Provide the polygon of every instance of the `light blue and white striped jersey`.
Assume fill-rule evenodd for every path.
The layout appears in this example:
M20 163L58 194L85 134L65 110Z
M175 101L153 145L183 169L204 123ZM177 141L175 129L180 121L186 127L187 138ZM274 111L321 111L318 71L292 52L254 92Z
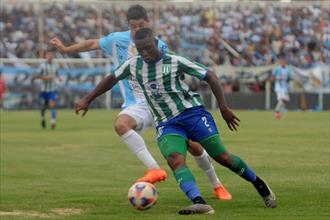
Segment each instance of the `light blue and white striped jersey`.
M283 68L282 66L278 66L278 67L274 69L273 74L273 75L275 78L275 92L283 91L287 93L288 93L289 89L289 83L291 79L291 70L289 66L287 66Z
M126 31L124 32L115 32L101 38L100 37L99 44L100 48L102 49L104 53L109 55L114 63L114 70L128 59L138 54L136 47L131 37L131 31ZM143 93L138 84L135 80L129 79L125 79L118 82L120 89L122 95L124 99L124 102L121 108L125 108L131 105L142 103L146 103ZM159 49L164 52L168 51L167 45L159 39L157 39Z
M57 90L57 81L59 77L59 68L58 64L45 62L38 67L37 74L39 74L42 76L46 77L50 77L53 79L51 80L43 80L43 83L41 88L41 92L52 92Z

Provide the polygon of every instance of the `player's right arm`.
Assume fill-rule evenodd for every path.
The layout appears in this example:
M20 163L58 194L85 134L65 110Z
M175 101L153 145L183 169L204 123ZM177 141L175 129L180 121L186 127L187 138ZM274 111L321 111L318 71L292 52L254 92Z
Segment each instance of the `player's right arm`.
M113 72L115 74L111 74L104 78L94 89L75 104L75 111L78 116L80 111L83 111L81 116L83 117L87 112L90 104L94 99L108 91L112 89L115 84L120 80L125 78L129 75L131 74L130 71L130 60L128 60Z
M89 93L76 103L75 104L75 111L78 116L79 114L80 113L78 112L83 111L81 116L83 117L87 112L90 104L94 99L103 94L109 90L118 82L118 78L115 75L111 74L110 74L101 81L96 87L96 88Z
M55 47L62 53L77 53L82 52L95 50L100 49L99 40L100 39L90 39L81 41L70 46L65 46L61 40L57 38L52 38L54 39L51 39L50 43Z

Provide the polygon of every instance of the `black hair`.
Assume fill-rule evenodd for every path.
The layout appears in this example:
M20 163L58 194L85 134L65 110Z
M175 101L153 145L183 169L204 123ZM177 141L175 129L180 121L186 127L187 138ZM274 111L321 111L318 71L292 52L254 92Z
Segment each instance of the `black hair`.
M142 28L138 30L135 35L135 40L140 40L145 38L148 37L154 38L152 29L148 28Z
M133 20L144 19L146 21L148 21L148 17L146 9L142 6L137 4L138 5L134 5L129 8L127 12L127 21L131 20L132 18Z

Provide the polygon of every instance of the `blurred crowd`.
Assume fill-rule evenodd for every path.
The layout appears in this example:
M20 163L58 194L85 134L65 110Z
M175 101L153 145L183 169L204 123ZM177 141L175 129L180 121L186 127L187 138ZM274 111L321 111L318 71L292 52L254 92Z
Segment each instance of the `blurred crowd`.
M172 4L160 5L159 8L153 7L148 9L150 20L158 36L168 43L171 50L184 54L207 65L261 66L275 63L279 56L285 56L289 63L299 67L307 67L319 62L330 63L330 39L329 8L322 8L316 4L290 7L286 6L276 6L267 3L262 5L258 4L247 5L229 4L216 4L212 6L199 6L188 5L179 7ZM76 3L70 1L66 3L43 3L41 8L38 4L4 4L2 15L0 19L0 30L2 34L0 45L0 51L1 57L10 58L35 58L40 57L40 51L46 49L49 41L53 37L58 36L67 44L86 39L100 37L114 31L128 30L126 19L126 8L116 7L110 3L97 4ZM101 53L95 52L91 53L82 53L71 56L78 57L102 57ZM235 57L225 47L223 41L227 43L239 53L241 57ZM58 53L58 57L64 56Z

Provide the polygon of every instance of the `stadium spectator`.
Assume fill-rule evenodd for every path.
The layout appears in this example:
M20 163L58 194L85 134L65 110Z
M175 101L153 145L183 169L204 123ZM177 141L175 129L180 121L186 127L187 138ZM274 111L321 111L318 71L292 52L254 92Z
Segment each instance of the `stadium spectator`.
M6 89L5 81L3 76L2 75L2 71L0 68L0 109L4 108L3 107L3 102L4 96Z
M157 8L150 8L151 19L156 27L156 31L164 41L168 43L170 49L184 54L205 64L220 64L224 62L224 57L228 57L231 64L235 66L263 65L274 64L280 54L284 54L290 64L300 67L304 67L305 63L304 57L306 53L312 53L315 60L330 63L330 48L329 44L330 24L329 7L321 8L316 4L296 6L281 6L268 3L263 5L252 3L248 5L230 4L217 4L212 7L199 5L191 5L178 7L173 4L167 4L159 7L159 17L155 17ZM80 4L73 1L65 3L43 3L42 8L44 17L43 21L44 27L44 44L39 45L38 27L41 22L37 19L41 12L35 4L5 4L0 21L0 30L3 34L0 50L2 57L36 58L41 48L45 48L48 40L60 33L62 41L69 42L96 38L103 34L94 30L104 30L109 33L128 29L125 19L125 8L117 8L112 4ZM219 41L219 37L224 40L241 54L244 59L237 59L227 52ZM94 52L71 55L85 58L92 58L100 55ZM98 16L102 13L102 17Z

